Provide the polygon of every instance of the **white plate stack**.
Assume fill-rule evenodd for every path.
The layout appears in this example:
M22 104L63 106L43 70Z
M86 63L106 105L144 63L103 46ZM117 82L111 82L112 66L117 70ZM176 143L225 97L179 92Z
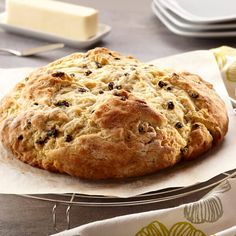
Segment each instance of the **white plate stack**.
M184 36L193 37L236 37L236 0L153 0L152 5L152 9L154 13L162 22L169 30L176 34Z

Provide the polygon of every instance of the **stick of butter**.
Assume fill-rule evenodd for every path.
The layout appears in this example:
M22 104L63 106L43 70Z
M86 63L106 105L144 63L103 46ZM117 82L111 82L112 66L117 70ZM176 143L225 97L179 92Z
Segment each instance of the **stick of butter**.
M37 30L42 32L49 33L66 38L74 40L86 40L95 35L96 35L98 28L98 11L92 8L85 7L68 3L51 0L6 0L6 13L7 11L6 23L16 26L21 27Z

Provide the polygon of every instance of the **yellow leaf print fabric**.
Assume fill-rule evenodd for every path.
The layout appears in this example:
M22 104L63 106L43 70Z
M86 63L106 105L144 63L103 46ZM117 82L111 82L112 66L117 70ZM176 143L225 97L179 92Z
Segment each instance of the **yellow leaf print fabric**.
M206 234L202 232L202 231L195 228L191 223L187 222L180 222L176 223L168 230L166 226L160 222L156 221L153 222L140 230L135 236L206 236Z

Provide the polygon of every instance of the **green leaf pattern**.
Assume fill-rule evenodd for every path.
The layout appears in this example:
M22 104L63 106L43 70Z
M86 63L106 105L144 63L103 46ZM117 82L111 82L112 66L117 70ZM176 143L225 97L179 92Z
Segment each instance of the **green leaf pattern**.
M156 221L155 221L150 224L142 228L135 236L205 236L207 235L200 230L196 229L193 225L188 222L179 222L175 224L168 230L166 226L160 222Z
M137 236L168 236L169 234L169 232L167 228L161 223L157 221L155 221L151 223L147 226L141 229L136 235Z
M202 232L203 231L197 229L191 224L187 222L179 222L172 226L172 228L170 230L169 236L206 236L206 234Z

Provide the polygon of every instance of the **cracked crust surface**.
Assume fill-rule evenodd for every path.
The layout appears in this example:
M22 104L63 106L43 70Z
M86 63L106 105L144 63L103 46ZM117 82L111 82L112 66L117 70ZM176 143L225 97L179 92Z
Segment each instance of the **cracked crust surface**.
M54 172L58 172L89 179L97 179L120 178L145 175L174 165L181 160L190 160L199 156L221 142L227 131L228 125L228 119L225 105L209 83L204 81L198 76L186 72L180 73L170 73L160 70L154 66L142 63L132 57L127 57L104 48L97 48L84 53L75 53L36 70L18 84L12 92L2 100L0 107L0 137L3 144L20 160L33 166Z

